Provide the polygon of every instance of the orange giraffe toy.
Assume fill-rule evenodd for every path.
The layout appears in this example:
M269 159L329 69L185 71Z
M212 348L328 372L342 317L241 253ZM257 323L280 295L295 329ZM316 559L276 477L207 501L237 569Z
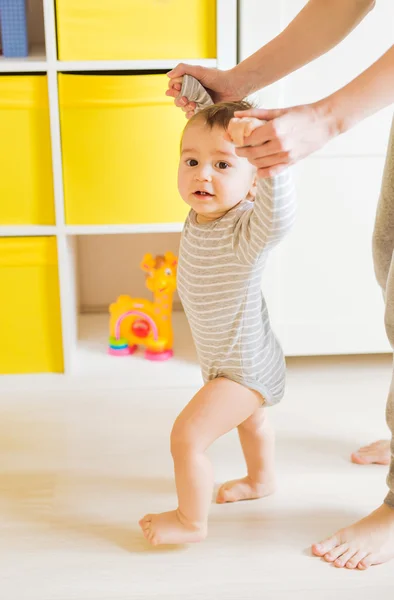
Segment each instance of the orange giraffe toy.
M173 297L176 287L176 277L177 257L170 252L166 252L164 256L157 256L153 258L151 254L145 254L140 266L147 273L146 286L153 294L155 300L151 301L144 298L133 298L123 294L109 307L110 317L110 335L108 352L112 355L124 355L133 354L140 344L145 346L145 358L157 361L167 360L173 356L173 333L171 320Z

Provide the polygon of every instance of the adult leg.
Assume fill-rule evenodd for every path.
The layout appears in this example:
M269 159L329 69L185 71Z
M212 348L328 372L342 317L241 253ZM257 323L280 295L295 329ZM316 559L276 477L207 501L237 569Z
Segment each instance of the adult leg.
M390 441L385 439L383 440L379 440L368 445L361 447L356 451L351 454L351 461L356 464L363 465L374 464L389 465L391 456L390 449Z
M379 564L387 561L394 557L394 444L393 440L394 432L394 372L387 403L386 417L392 435L391 444L391 461L388 479L389 492L383 505L368 516L350 527L341 530L332 537L312 547L313 553L340 567L365 569L372 565ZM376 276L385 296L385 323L387 335L392 347L394 348L394 262L393 258L394 240L394 119L391 133L376 221L373 247Z
M370 515L348 528L342 529L330 538L312 547L313 553L322 557L329 562L333 562L335 566L341 567L365 569L373 565L380 564L394 558L394 409L394 371L387 403L386 417L392 435L391 444L391 461L389 473L387 480L389 491L384 503ZM394 259L389 272L386 290L386 303L385 322L387 334L391 344L394 349Z
M394 118L391 132L382 186L378 204L373 237L373 252L375 272L377 280L384 294L386 293L387 282L394 249ZM367 446L362 447L351 455L352 462L359 464L369 464L374 463L388 465L391 457L390 450L390 442L387 440L380 440Z

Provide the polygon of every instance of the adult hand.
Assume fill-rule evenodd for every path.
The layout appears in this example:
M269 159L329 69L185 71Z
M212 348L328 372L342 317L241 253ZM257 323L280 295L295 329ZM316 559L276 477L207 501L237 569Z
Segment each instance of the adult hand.
M322 147L332 138L339 133L333 116L322 101L318 103L277 110L252 109L235 113L235 117L252 117L267 121L262 126L256 129L244 141L244 146L236 149L237 155L247 158L254 165L258 168L258 177L269 177L276 174Z
M194 77L205 87L215 103L222 101L242 100L242 90L237 89L237 84L234 76L231 70L227 71L223 71L216 69L190 65L181 63L166 75L170 78L166 95L175 98L175 105L181 108L186 113L186 117L190 118L194 113L196 106L196 102L189 102L189 99L185 97L178 98L181 88L183 75L188 74Z

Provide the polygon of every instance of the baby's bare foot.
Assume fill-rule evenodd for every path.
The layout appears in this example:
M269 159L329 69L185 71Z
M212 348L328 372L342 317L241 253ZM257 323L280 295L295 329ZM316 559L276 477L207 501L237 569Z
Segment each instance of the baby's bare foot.
M158 514L148 514L138 522L143 532L144 537L153 545L172 544L179 544L199 542L206 538L206 528L190 526L184 524L177 510Z
M327 562L331 562L337 567L356 568L364 570L371 566L386 562L394 557L394 509L384 504L365 518L348 528L341 530L332 537L320 543L312 546L312 552L316 555L324 558Z
M367 446L361 448L355 452L351 455L351 459L353 463L364 465L369 464L376 464L389 465L391 460L390 447L390 442L386 440L380 440Z
M270 495L275 492L275 482L273 479L264 483L258 483L253 481L249 476L243 477L245 478L230 481L223 484L218 491L216 502L219 503L235 502L243 500L248 500L260 498Z

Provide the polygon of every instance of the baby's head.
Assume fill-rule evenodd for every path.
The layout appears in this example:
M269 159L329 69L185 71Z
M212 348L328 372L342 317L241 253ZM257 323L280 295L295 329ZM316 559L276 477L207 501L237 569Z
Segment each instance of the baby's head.
M232 208L246 199L252 200L255 196L256 178L256 169L244 158L236 156L235 146L226 136L226 131L235 112L252 108L246 101L221 103L207 107L192 117L188 122L184 130L181 145L181 153L178 174L178 187L183 200L194 209L199 216L201 221L212 221L222 216Z

